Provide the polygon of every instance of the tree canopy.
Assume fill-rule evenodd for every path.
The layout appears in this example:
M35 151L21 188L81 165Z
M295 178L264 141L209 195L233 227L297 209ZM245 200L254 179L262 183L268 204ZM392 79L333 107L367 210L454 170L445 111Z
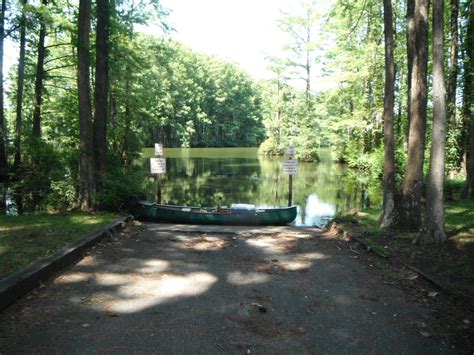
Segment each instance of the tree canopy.
M157 1L123 2L82 0L77 3L57 1L2 0L0 58L3 62L3 40L14 41L21 48L18 63L7 73L0 72L0 180L2 194L12 188L18 206L24 211L77 205L79 196L90 193L91 205L105 208L119 204L137 185L132 183L134 166L142 148L160 140L167 147L211 147L260 146L261 154L282 155L288 145L295 145L299 161L317 161L319 147L332 147L334 160L358 169L370 171L374 178L381 180L390 161L392 197L405 200L404 208L413 219L408 224L417 229L421 222L421 209L412 210L413 205L419 206L428 175L430 151L433 140L446 146L445 161L440 163L448 173L466 177L465 196L472 197L474 169L473 156L472 72L473 4L464 0L453 0L443 8L436 2L436 18L424 1L333 0L322 13L318 1L304 0L290 10L283 10L276 26L288 35L280 56L269 56L268 63L274 78L257 82L238 64L197 52L170 38L171 28L167 22L167 10ZM438 100L437 85L446 80L446 109ZM154 25L159 33L150 35L137 31L138 25ZM383 156L388 134L394 150ZM317 81L322 78L332 83L330 88L322 88ZM438 120L442 111L447 111L447 125ZM444 125L447 131L445 144L439 133ZM439 47L439 38L450 44ZM8 89L4 90L4 77L9 81ZM386 16L390 5L393 16Z

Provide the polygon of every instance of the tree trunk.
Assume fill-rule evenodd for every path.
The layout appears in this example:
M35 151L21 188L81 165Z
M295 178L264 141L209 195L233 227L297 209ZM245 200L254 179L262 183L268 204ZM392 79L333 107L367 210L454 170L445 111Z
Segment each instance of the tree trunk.
M392 0L384 0L384 25L385 47L385 74L384 109L383 115L384 125L384 171L383 184L384 188L383 201L383 206L381 220L381 227L386 228L393 227L396 222L396 210L395 205L396 201L395 164L393 119L395 95L394 91L395 85L394 43L394 36Z
M474 198L474 116L474 108L472 107L474 103L474 22L474 3L471 1L468 11L468 19L467 30L465 36L465 51L466 49L464 64L465 62L464 77L465 82L464 87L464 98L465 96L463 111L464 120L468 126L468 137L465 138L469 143L467 151L468 152L466 168L467 175L465 184L461 196L463 198Z
M131 116L130 99L131 75L131 71L127 63L126 71L128 74L126 79L125 90L126 94L125 103L125 112L124 133L122 149L122 159L124 166L128 168L130 163L128 158L129 146L130 146L129 141Z
M44 73L44 64L46 52L45 47L46 28L46 24L44 16L41 16L40 21L40 29L38 43L38 48L37 61L35 81L34 103L33 124L32 134L34 137L41 138L41 110L43 89ZM46 6L49 0L42 0L42 5Z
M443 204L443 192L445 165L446 125L446 91L444 73L444 0L433 0L433 20L432 22L433 34L433 120L432 139L429 176L427 194L427 212L424 230L417 236L416 241L422 244L444 242L447 238L445 232L445 220Z
M413 60L416 48L415 47L415 22L414 18L415 4L415 0L407 0L407 13L406 17L407 27L407 122L406 141L410 141L408 140L411 117L410 118L411 110L411 101L410 94L411 92L412 80Z
M305 67L306 73L306 102L307 108L311 108L311 69L312 65L311 60L310 46L311 40L311 28L308 24L308 26L306 26L306 63ZM308 8L307 14L307 18L309 24L310 22L311 12Z
M17 91L16 104L16 112L15 135L14 150L15 150L13 170L15 174L18 173L18 170L21 163L21 139L23 120L22 114L24 85L25 67L26 34L26 21L25 10L26 0L22 0L22 12L20 22L20 49L18 65Z
M20 175L21 155L21 141L23 121L23 98L24 88L25 66L26 36L26 21L25 8L27 1L23 0L22 3L22 11L20 21L20 50L18 64L17 92L16 105L15 139L14 144L14 160L12 172L14 180L18 180ZM23 211L23 199L22 192L17 188L14 192L14 197L18 213L21 214Z
M6 203L6 184L8 180L8 171L6 149L5 145L6 139L6 133L4 109L4 97L3 74L4 41L5 33L4 25L5 21L6 4L6 0L2 0L0 19L0 214L3 214L6 208L5 201Z
M96 184L99 183L106 171L107 155L107 125L109 85L108 61L109 13L109 0L97 0L97 18L96 41L96 60L94 102L95 108L94 131L94 149L96 176Z
M408 146L408 154L407 167L403 189L403 204L401 212L403 213L403 225L410 230L418 230L421 226L422 189L423 185L423 168L425 144L426 120L427 96L427 67L428 45L428 0L416 0L414 14L415 51L413 57L411 76L410 107L410 120Z
M468 141L469 137L468 133L469 121L469 98L472 85L468 75L468 64L466 61L467 52L466 48L467 38L463 38L462 43L463 50L461 52L461 62L465 64L463 64L463 83L464 81L462 96L462 106L460 130L460 146L459 157L461 168L461 172L466 178L467 174L467 157Z
M89 38L90 30L91 4L91 0L80 0L79 4L78 27L78 48L77 52L78 68L78 87L79 109L80 143L79 172L79 203L82 210L91 210L93 203L93 195L95 191L94 176L94 165L92 141L91 106L89 87L89 46L90 42Z
M458 64L458 26L459 4L459 0L451 0L450 5L451 9L450 28L450 62L447 92L447 109L449 126L454 129L456 125L456 94L457 86Z

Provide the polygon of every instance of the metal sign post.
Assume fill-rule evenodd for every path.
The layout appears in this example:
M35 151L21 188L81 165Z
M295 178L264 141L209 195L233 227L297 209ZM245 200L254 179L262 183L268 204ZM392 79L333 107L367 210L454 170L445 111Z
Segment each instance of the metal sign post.
M160 158L150 158L150 166L151 174L156 174L156 184L155 199L157 204L161 204L162 197L161 188L161 174L166 172L166 159L164 157ZM163 154L163 145L160 143L155 143L155 156L162 156Z
M293 146L289 146L287 152L288 160L284 160L284 167L283 169L284 173L289 175L289 184L288 203L288 207L292 206L292 201L293 195L292 191L293 179L293 175L297 175L297 160L294 160L295 150Z
M161 182L161 176L162 175L158 174L156 176L156 186L155 199L157 204L161 204L162 200Z

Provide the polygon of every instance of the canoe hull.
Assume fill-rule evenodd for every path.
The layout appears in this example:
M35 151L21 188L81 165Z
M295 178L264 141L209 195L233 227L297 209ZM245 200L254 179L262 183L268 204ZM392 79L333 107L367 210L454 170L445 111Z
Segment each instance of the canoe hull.
M296 219L297 211L296 206L286 208L264 209L251 212L246 211L241 213L236 212L230 213L202 212L196 211L186 207L176 206L159 205L148 202L141 201L135 207L133 211L135 218L145 221L164 222L182 224L199 224L222 225L284 225L292 222Z

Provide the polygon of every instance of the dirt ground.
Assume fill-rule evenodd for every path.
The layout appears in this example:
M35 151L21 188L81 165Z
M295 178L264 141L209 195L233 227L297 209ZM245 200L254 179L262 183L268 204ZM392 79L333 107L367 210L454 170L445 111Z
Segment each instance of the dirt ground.
M397 273L353 245L330 234L292 228L257 230L245 228L188 229L180 231L165 225L144 224L134 226L93 249L86 257L48 283L0 313L0 353L146 353L201 354L228 353L245 354L258 353L358 354L401 353L405 354L470 353L470 349L438 327L443 318L438 309L422 299L431 299L435 290L408 272L402 275L403 285L387 275ZM473 319L465 318L464 328L467 332Z

